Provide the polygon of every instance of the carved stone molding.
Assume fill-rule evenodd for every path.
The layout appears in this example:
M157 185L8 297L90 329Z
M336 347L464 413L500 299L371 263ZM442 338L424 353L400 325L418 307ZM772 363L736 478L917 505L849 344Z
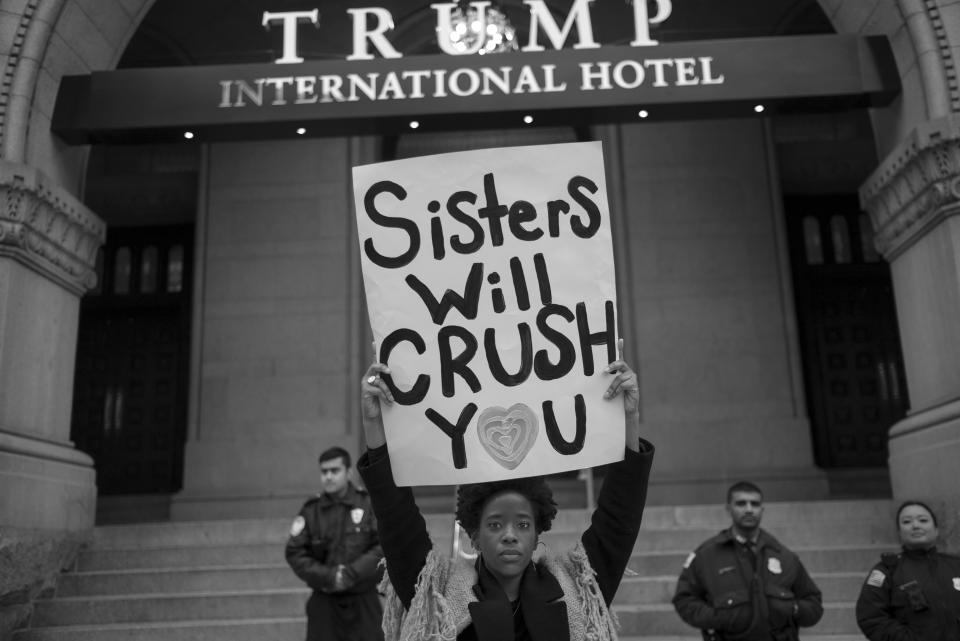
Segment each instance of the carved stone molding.
M877 250L890 262L947 217L960 213L960 116L951 115L919 125L902 144L888 156L860 188L860 206L868 212L876 232L875 243Z
M106 224L78 200L36 169L28 166L0 161L0 256L13 258L44 275L79 296L96 285L95 263L97 250L105 242Z

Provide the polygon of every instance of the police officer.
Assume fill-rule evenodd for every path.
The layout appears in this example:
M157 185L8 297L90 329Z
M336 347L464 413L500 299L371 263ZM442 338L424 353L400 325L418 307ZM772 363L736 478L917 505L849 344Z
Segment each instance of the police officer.
M307 641L383 641L381 628L382 610L376 589L379 562L382 557L374 515L366 492L353 485L347 477L352 462L349 455L343 448L335 447L324 451L319 457L322 491L306 502L293 522L286 548L286 560L293 570L313 591L307 603Z
M859 627L870 641L954 641L960 638L960 558L937 551L936 546L939 534L936 516L928 506L919 501L906 501L897 510L897 521L902 547L901 554L882 554L881 561L871 571L862 587L856 606L856 614Z
M813 626L822 616L821 594L796 555L759 526L763 512L762 493L755 484L740 481L728 489L726 509L732 520L732 526L704 542L685 560L673 600L674 607L685 622L700 629L706 641L738 640L747 641L794 641L798 639L798 626Z

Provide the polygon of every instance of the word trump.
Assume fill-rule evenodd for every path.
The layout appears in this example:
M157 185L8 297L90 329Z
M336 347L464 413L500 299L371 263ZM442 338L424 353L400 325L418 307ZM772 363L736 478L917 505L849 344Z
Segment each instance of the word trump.
M578 41L572 46L577 50L601 47L595 40L589 7L594 0L574 0L562 27L558 25L545 0L523 0L529 11L530 20L528 41L520 50L525 52L543 51L544 47L538 42L540 32L544 34L554 49L560 49L575 28ZM393 16L388 10L380 7L347 8L352 24L352 52L345 60L368 60L374 58L370 46L383 58L399 58L403 55L396 50L386 34L394 28ZM262 26L282 25L283 53L275 62L279 64L294 64L305 61L298 53L297 41L298 27L302 24L309 24L318 29L322 18L318 9L306 11L263 12ZM632 5L634 36L630 46L652 46L658 43L650 38L650 26L664 22L672 12L672 0L653 0L657 11L651 16L648 12L648 0L633 0ZM450 35L454 29L453 13L459 7L457 2L430 4L436 15L436 28L440 47L447 55L463 55L476 52L472 50L460 50L452 46ZM486 10L492 3L488 1L475 1L469 3L481 22L477 30L482 33L486 31Z

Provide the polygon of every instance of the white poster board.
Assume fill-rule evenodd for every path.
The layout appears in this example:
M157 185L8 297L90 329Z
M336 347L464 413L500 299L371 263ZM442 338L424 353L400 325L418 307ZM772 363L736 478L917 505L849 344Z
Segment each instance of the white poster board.
M370 322L380 361L391 367L388 382L397 402L384 408L383 419L395 480L399 486L459 484L545 474L602 465L624 457L624 420L622 398L602 398L613 376L603 370L617 355L615 272L601 143L593 142L476 150L365 165L352 169L361 259Z

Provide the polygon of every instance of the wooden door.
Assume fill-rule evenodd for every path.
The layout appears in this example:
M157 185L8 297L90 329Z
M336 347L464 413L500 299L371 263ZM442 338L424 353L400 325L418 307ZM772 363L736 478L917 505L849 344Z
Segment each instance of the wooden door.
M854 197L791 198L787 203L795 294L808 405L818 465L829 468L880 467L887 464L888 429L904 416L909 407L889 267L874 251L868 217L860 212Z
M183 451L186 429L187 381L189 347L189 289L191 230L185 227L163 228L110 231L98 270L102 275L99 287L82 301L79 329L72 423L72 437L78 448L94 457L100 495L163 493L175 492L182 486Z

